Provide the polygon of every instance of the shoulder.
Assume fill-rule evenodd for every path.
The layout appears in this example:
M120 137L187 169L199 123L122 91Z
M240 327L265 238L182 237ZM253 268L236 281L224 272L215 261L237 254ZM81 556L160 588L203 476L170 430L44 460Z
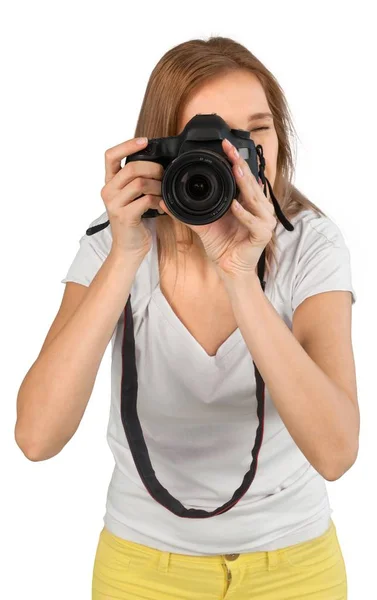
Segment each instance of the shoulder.
M294 231L287 231L280 222L276 229L277 245L280 251L284 254L299 256L306 252L310 248L315 249L339 247L337 248L347 249L345 242L344 236L340 228L333 219L325 215L319 214L311 208L302 211L293 217L290 221L294 227Z
M87 224L84 232L80 240L80 244L87 244L96 252L104 257L106 257L110 251L112 244L112 236L111 225L108 218L107 211L104 211L103 213ZM93 229L95 231L88 231Z
M272 261L272 272L271 283L268 289L272 301L278 306L285 306L288 314L306 297L315 293L337 289L349 289L353 290L351 280L350 254L341 229L330 217L320 214L310 208L302 211L293 217L288 219L294 227L293 231L287 231L279 221L276 230L276 262Z

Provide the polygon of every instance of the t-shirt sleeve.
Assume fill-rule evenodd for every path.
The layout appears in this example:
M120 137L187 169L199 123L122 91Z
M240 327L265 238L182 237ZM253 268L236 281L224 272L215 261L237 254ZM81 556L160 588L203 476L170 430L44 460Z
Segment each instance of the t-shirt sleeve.
M352 281L350 258L350 253L340 229L332 220L325 216L321 218L309 221L305 230L299 252L294 279L292 295L292 311L294 312L299 305L304 299L319 293L336 290L350 291L352 295L352 305L357 300Z
M79 241L80 246L71 264L68 269L66 276L61 281L61 283L66 283L70 281L82 284L88 287L107 257L111 247L111 239L110 226L97 232L91 235L84 234ZM89 226L97 225L107 220L107 213L103 213L99 218L91 222Z

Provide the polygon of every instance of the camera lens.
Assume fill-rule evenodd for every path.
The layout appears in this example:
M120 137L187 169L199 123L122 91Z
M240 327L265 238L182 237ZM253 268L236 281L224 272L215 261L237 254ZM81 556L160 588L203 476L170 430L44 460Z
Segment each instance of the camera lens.
M193 199L198 200L204 200L208 196L210 189L210 183L208 179L205 175L201 174L197 174L190 177L186 182L186 191Z
M172 182L172 188L179 204L183 209L195 211L196 213L210 210L218 201L222 194L221 177L216 177L216 172L207 164L204 162L193 162L184 164L177 170Z
M204 224L212 222L221 217L228 209L233 199L236 195L236 183L229 163L226 158L215 152L208 149L186 151L177 157L170 163L165 171L162 183L162 196L171 213L184 222L194 224Z

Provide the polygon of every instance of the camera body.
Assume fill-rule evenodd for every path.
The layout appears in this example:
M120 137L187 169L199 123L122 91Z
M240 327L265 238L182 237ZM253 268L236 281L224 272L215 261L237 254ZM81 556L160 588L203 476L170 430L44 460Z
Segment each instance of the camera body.
M215 221L222 217L229 208L234 198L238 198L239 190L232 169L232 165L222 148L222 140L226 138L234 145L245 160L254 176L258 179L258 149L251 138L249 131L229 128L226 122L217 114L197 114L187 123L180 135L158 138L151 138L144 149L126 157L125 164L132 161L145 160L160 163L164 168L162 183L162 196L166 205L171 213L182 222L195 225L204 225ZM143 214L143 218L160 216L157 210L150 209Z

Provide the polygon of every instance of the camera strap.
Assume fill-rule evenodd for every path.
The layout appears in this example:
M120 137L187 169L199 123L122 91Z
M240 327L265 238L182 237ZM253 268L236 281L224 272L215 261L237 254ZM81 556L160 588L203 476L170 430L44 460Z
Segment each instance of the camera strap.
M251 451L252 460L249 469L245 475L240 486L226 503L212 511L208 511L201 509L187 508L166 489L158 480L152 465L137 412L138 379L132 308L130 293L125 307L123 336L121 350L122 354L121 359L122 364L120 410L123 427L136 468L145 487L151 496L159 503L177 516L185 518L206 518L216 516L226 512L233 508L249 489L256 475L259 453L263 440L265 405L265 384L254 361L253 361L256 383L257 410L258 424L256 431L254 445ZM294 227L284 215L273 193L271 185L264 173L265 163L262 146L257 146L257 150L260 161L260 168L259 175L262 181L265 196L267 183L277 218L287 230L293 231ZM258 262L257 271L261 286L264 292L266 283L264 279L265 269L265 248ZM86 231L86 235L91 235L104 228L110 223L106 222L92 227ZM156 216L161 216L156 210Z

